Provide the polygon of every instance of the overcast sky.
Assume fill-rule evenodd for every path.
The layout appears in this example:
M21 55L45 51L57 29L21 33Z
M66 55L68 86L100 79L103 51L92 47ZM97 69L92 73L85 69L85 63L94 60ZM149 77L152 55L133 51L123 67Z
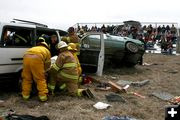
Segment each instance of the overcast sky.
M180 24L180 7L178 0L122 0L0 0L0 21L4 21L8 22L14 18L29 20L44 23L57 28L67 29L68 27L73 25L79 22L121 22L127 20L136 20L142 22L176 22Z

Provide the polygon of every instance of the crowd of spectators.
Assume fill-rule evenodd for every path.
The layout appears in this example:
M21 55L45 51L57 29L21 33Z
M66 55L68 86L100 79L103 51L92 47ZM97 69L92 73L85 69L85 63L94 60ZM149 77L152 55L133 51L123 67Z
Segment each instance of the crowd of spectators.
M164 25L160 26L160 25L157 27L153 27L151 24L146 26L146 25L138 27L137 26L123 25L106 25L108 26L102 25L102 27L93 26L92 25L90 29L87 25L83 26L78 26L78 31L82 30L83 28L84 32L102 32L106 34L116 35L118 36L129 37L134 39L138 39L145 43L148 48L148 45L153 44L157 42L161 44L161 46L162 50L167 51L167 49L172 48L172 44L173 44L176 42L177 30L173 23L171 26L167 25L166 26Z

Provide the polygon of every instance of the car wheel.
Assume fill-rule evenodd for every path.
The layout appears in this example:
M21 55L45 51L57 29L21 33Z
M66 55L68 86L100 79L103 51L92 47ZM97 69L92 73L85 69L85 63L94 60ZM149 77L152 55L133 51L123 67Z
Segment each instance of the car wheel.
M128 42L126 45L126 49L131 52L133 53L137 53L138 52L138 48L137 45L131 42Z

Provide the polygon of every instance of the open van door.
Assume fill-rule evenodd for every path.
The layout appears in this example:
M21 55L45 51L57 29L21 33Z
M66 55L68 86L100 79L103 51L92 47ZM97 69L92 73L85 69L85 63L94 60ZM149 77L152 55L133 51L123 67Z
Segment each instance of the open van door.
M89 32L91 33L87 33L81 40L80 54L79 59L84 73L85 72L91 73L95 73L97 74L95 75L102 76L104 63L104 44L103 33Z

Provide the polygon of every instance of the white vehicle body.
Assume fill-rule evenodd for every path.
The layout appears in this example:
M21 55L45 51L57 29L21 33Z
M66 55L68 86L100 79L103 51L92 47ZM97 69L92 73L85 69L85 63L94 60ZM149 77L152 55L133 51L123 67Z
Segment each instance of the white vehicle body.
M39 31L39 34L43 33L44 31L51 32L54 34L56 34L58 38L59 41L60 39L59 31L54 29L45 28L41 27L37 27L36 25L32 25L19 23L0 23L0 57L1 55L0 64L0 77L1 79L8 78L8 77L12 78L14 77L13 75L17 74L17 73L22 71L23 66L22 65L23 60L23 56L26 50L34 46L35 46L36 41L35 41L39 35L38 34ZM14 30L15 31L21 31L22 33L21 32L22 36L24 34L23 31L26 32L29 31L30 33L30 37L31 37L28 45L27 46L19 45L16 46L15 44L9 45L8 45L4 42L5 38L4 36L8 34L10 35L8 36L13 36L10 34L15 34ZM28 30L26 31L23 30ZM45 32L44 34L46 34ZM9 32L10 31L12 32Z
M0 48L0 54L1 58L0 63L0 74L7 73L12 73L17 72L22 69L22 60L24 52L29 48L25 48L17 47L19 48L13 47L3 47L3 44ZM2 39L3 29L3 27L6 26L23 27L34 29L37 27L34 25L17 24L11 23L0 23L0 35Z

